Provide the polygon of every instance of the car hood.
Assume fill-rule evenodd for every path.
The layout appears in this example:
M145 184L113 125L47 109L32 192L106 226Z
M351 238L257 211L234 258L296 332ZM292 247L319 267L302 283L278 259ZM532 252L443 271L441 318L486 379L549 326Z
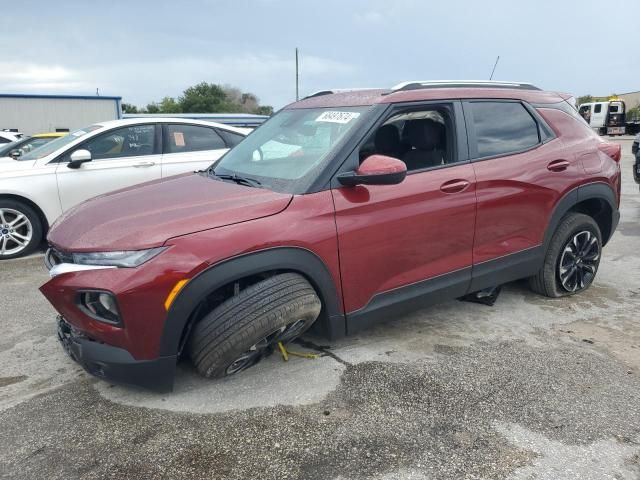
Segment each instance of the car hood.
M95 251L138 250L162 245L169 238L256 219L276 214L285 209L291 201L292 195L220 181L200 174L186 174L146 183L100 196L78 205L61 216L51 228L48 237L49 242L62 251Z
M10 157L0 157L0 177L18 175L22 173L32 173L31 171L34 165L35 161L18 161Z

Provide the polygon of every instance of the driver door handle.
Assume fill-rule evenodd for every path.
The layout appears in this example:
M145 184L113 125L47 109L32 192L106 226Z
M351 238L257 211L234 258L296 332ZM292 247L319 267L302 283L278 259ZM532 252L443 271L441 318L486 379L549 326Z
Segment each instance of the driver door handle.
M441 185L440 190L445 193L458 193L463 191L470 185L469 181L462 179L457 179L448 181Z
M157 163L150 161L146 161L142 162L139 162L135 164L132 165L137 168L148 167L154 166Z

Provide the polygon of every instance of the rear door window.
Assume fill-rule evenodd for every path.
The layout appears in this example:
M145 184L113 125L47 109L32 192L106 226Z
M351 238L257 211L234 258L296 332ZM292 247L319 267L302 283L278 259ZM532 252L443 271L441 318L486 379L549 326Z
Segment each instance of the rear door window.
M540 143L540 137L538 125L534 118L520 102L486 102L469 102L469 107L475 140L475 145L471 145L474 158L483 158L511 154L524 151L535 146Z
M214 128L196 125L180 124L170 124L166 126L165 145L164 149L166 153L176 153L224 149L227 147L224 141Z

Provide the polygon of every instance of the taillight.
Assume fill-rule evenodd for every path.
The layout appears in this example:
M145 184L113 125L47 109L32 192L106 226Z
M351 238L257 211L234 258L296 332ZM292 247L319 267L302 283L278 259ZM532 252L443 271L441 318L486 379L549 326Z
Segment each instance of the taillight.
M599 150L606 154L616 162L620 162L621 158L621 145L607 142L602 143L597 146Z

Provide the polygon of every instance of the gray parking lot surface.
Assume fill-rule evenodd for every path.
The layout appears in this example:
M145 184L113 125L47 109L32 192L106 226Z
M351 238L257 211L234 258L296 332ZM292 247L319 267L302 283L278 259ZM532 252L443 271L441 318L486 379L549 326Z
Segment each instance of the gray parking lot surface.
M531 293L523 281L506 286L494 307L453 301L399 318L361 334L328 344L321 339L308 339L317 345L328 345L333 355L311 360L293 358L286 363L276 355L239 376L222 381L208 381L198 377L189 364L180 364L175 393L162 395L108 384L88 376L63 353L54 336L54 312L36 289L48 279L40 256L0 263L2 293L0 305L0 477L16 479L132 478L299 479L639 479L640 467L640 195L631 175L630 139L623 139L623 194L621 224L605 251L596 284L582 295L552 301Z

